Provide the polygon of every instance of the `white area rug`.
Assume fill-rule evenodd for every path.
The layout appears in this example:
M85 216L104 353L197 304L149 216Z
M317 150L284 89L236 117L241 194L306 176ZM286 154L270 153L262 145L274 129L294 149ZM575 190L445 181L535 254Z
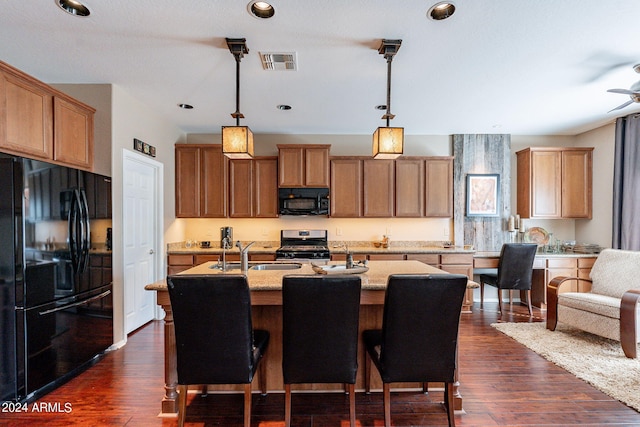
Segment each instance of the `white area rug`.
M592 385L601 391L635 409L640 412L640 359L630 359L625 357L619 342L614 341L603 338L566 326L559 325L555 331L548 331L544 322L535 323L495 323L491 326L521 343L550 361L563 368Z

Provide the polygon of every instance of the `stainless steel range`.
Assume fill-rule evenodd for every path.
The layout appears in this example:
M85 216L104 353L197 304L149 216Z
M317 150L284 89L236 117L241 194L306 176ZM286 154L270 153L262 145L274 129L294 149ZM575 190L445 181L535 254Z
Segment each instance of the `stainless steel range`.
M330 257L330 252L328 246L328 234L327 230L281 230L281 247L276 250L276 260L304 260L329 261Z

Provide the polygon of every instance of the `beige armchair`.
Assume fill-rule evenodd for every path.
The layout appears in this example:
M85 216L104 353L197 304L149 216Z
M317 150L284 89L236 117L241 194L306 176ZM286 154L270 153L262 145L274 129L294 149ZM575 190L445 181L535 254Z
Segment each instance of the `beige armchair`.
M628 358L637 358L637 344L640 340L640 252L609 249L605 249L599 255L590 273L590 279L570 277L556 277L549 284L547 291L548 310L547 315L547 329L554 331L558 322L572 326L597 335L621 342L622 348Z

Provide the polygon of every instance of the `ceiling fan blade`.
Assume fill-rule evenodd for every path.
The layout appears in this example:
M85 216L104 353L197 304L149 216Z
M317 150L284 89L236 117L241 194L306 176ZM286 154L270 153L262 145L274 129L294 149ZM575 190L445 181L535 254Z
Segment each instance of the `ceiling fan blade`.
M608 92L621 94L632 95L636 92L626 89L610 89L606 91Z
M629 105L633 103L634 101L631 100L609 111L608 112L608 113L624 108Z

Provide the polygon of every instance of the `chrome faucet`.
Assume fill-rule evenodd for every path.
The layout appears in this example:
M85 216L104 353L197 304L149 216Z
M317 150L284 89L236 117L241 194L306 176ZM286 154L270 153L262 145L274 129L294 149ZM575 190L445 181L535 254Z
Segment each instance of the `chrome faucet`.
M223 238L222 243L222 266L221 268L223 272L226 271L226 250L231 247L231 244L229 236L227 236Z
M238 239L235 246L239 249L240 253L241 261L241 272L243 273L247 273L248 269L248 249L256 242L251 242L248 244L243 248L241 243Z

